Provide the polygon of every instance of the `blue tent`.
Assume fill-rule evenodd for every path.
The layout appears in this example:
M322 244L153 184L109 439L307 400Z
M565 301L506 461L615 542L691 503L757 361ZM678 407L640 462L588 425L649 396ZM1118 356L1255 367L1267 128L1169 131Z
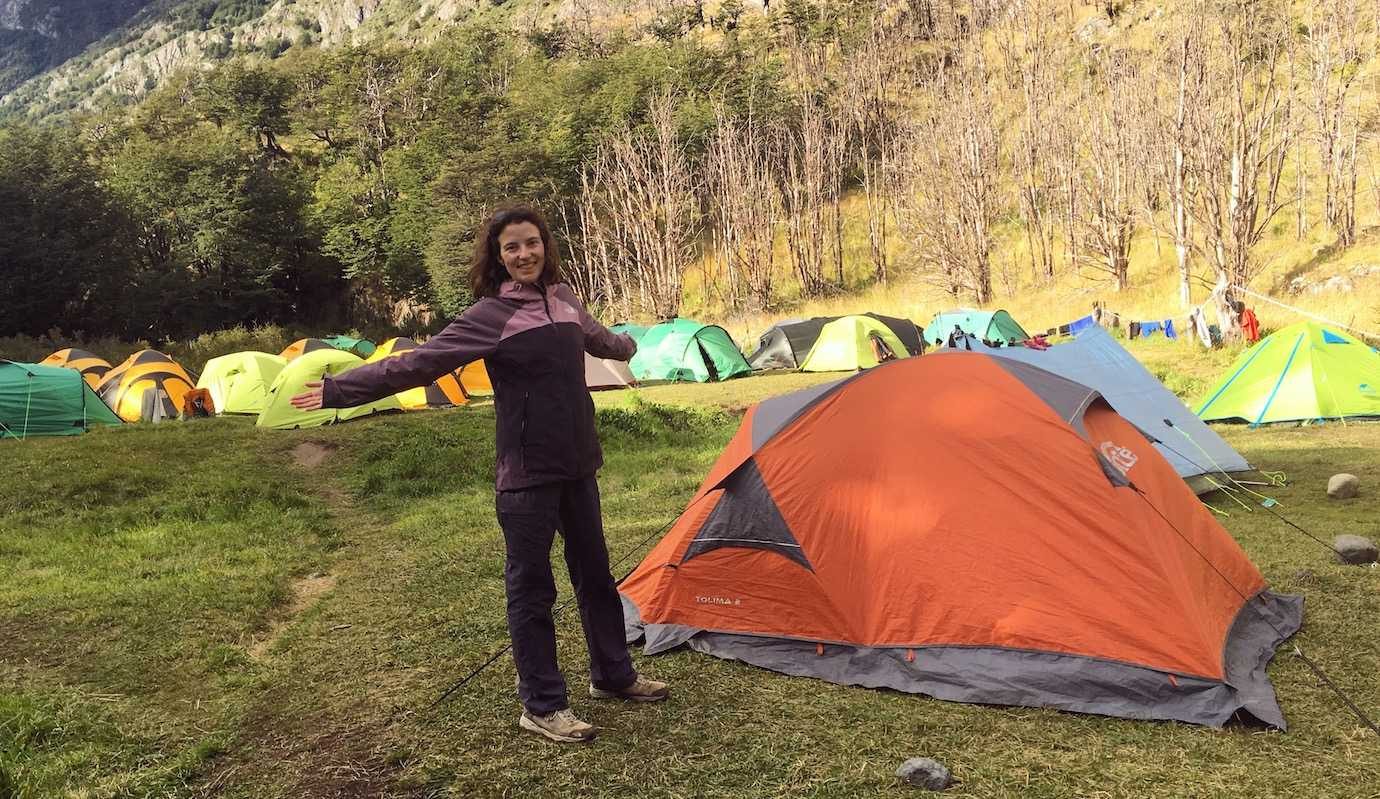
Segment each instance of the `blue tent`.
M1102 328L1097 326L1080 331L1070 342L1055 345L1044 351L1020 347L988 348L974 341L973 350L1034 365L1098 391L1119 414L1156 440L1158 449L1183 477L1201 491L1212 487L1208 482L1191 479L1224 471L1230 473L1247 471L1252 468L1246 460L1210 428Z

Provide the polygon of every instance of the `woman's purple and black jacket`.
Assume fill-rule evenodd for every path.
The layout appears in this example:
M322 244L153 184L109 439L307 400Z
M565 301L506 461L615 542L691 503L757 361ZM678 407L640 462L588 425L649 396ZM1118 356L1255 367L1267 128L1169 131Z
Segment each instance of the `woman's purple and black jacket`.
M363 404L429 382L482 357L494 388L496 414L497 490L507 491L593 475L603 463L595 427L593 403L584 378L584 354L628 361L637 347L630 336L614 334L590 316L565 283L545 287L504 281L497 296L483 298L435 336L416 349L323 380L323 407L334 408Z

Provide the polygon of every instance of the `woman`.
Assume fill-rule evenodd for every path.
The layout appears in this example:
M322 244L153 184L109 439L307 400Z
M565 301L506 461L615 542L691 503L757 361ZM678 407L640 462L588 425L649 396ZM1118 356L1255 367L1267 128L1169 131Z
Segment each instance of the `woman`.
M292 398L292 405L303 410L354 406L427 383L476 359L484 359L495 390L497 473L496 511L505 538L507 617L518 674L518 694L525 708L518 721L521 727L560 742L591 741L597 731L569 710L566 684L557 664L555 628L552 613L556 592L549 556L557 528L564 538L565 559L578 602L591 662L590 696L597 699L663 700L669 695L668 685L639 676L633 668L625 640L621 601L611 574L602 525L596 471L602 464L592 400L584 381L584 354L627 361L637 348L630 336L613 334L588 314L562 279L553 238L542 215L530 206L503 207L487 219L476 236L469 276L476 302L439 334L412 351L306 385L309 390Z

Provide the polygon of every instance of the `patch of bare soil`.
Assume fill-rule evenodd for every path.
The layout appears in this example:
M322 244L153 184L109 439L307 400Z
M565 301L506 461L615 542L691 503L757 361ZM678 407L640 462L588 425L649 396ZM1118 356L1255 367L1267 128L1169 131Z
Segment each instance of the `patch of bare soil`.
M304 441L293 448L292 455L296 465L308 469L315 469L334 453L336 446L310 441Z
M289 601L276 613L268 631L254 641L248 649L248 654L256 660L262 659L281 636L300 616L314 605L324 595L335 588L336 578L330 574L317 573L295 580L291 586Z
M284 696L269 696L246 717L237 752L218 759L197 795L213 798L236 786L243 787L267 785L290 786L278 795L300 799L391 799L417 795L416 791L396 789L392 784L402 765L387 743L387 729L379 719L351 717L329 712L302 713Z

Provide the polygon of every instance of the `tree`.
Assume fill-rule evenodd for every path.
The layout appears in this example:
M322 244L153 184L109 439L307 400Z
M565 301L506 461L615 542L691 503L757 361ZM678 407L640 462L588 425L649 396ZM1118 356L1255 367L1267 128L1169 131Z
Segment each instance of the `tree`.
M717 124L705 161L714 226L715 251L726 273L729 306L736 309L740 306L738 291L740 284L746 288L749 309L760 311L767 309L773 298L773 282L776 270L774 255L777 224L784 212L775 167L780 158L781 142L776 128L767 128L751 113L742 121L733 120L721 105L716 112Z
M1216 270L1217 282L1213 297L1224 332L1231 335L1240 330L1226 300L1232 286L1247 286L1260 267L1252 253L1277 214L1291 202L1281 186L1285 164L1296 135L1288 83L1280 72L1290 42L1287 11L1271 0L1233 0L1228 5L1205 15L1203 51L1207 58L1199 93L1187 102L1187 123L1191 145L1188 155L1194 188L1189 209L1200 238L1194 243Z
M1092 88L1081 104L1088 116L1080 134L1079 193L1084 200L1072 216L1075 222L1079 249L1075 254L1081 261L1110 275L1118 292L1128 288L1130 248L1143 177L1142 157L1146 144L1140 133L1135 96L1139 88L1131 77L1136 68L1125 52L1103 52L1090 56L1101 85Z
M295 91L294 83L287 77L268 67L248 66L238 60L220 67L209 75L196 87L195 98L201 113L218 127L229 124L251 135L261 151L271 156L287 156L278 141L278 137L289 132L291 125L288 108Z
M39 335L54 328L100 335L109 332L113 323L112 310L119 307L131 261L131 223L116 200L105 187L102 174L89 162L86 150L62 128L43 129L9 124L0 128L0 244L0 297L4 297L4 313L0 315L0 335L17 334Z
M848 142L848 124L837 110L829 106L827 96L817 84L826 71L826 53L823 47L795 40L791 46L788 57L792 72L796 118L783 129L784 155L781 192L786 216L787 245L802 296L811 297L823 294L827 288L826 267L831 262L835 269L835 286L843 285L843 219L841 205L844 163Z
M677 132L673 114L676 98L665 92L650 105L648 127L640 132L625 126L606 140L586 172L585 191L581 198L585 234L597 242L593 251L606 253L620 279L611 289L626 298L636 289L637 302L623 301L661 319L677 316L681 302L684 273L696 256L700 229L698 182Z
M1008 20L996 31L1009 87L1020 94L1020 113L1015 126L1011 152L1018 185L1019 208L1028 244L1032 273L1047 280L1054 276L1055 205L1056 187L1055 164L1060 151L1060 140L1072 134L1067 125L1059 124L1058 89L1061 78L1060 52L1061 30L1056 26L1064 19L1053 3L1045 0L1022 0L1011 5Z
M1377 9L1358 0L1325 0L1310 5L1305 46L1310 88L1307 103L1314 119L1314 136L1323 187L1323 220L1328 229L1335 231L1342 246L1354 245L1356 236L1356 196L1358 165L1358 144L1361 124L1360 97L1355 85L1363 73L1365 59L1376 52Z
M980 305L992 299L991 234L999 209L1000 147L990 86L980 51L975 49L957 54L950 64L942 64L933 79L926 85L929 102L913 114L902 161L909 181L899 207L901 221L924 272L921 279L943 287L955 297L966 293Z

